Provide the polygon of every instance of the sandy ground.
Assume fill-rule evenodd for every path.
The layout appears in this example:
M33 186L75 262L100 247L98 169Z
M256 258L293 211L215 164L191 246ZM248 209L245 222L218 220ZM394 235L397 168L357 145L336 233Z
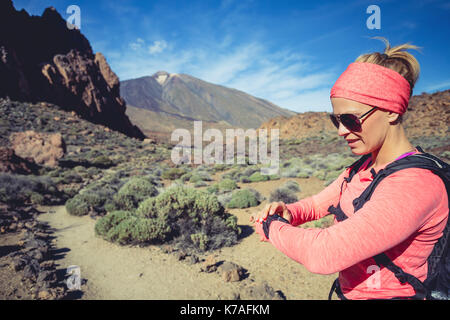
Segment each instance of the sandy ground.
M230 261L238 264L247 270L248 276L238 282L224 282L218 273L206 273L200 271L201 263L191 264L177 259L175 255L164 253L158 246L136 247L115 245L95 236L94 230L95 220L87 216L81 217L72 216L67 213L64 206L40 207L44 213L39 216L39 220L48 222L55 231L56 241L55 245L64 253L57 262L59 268L65 269L70 265L80 265L82 278L88 279L82 287L82 299L234 299L247 286L257 283L266 283L275 290L280 290L287 299L326 299L331 285L337 274L327 276L312 274L301 265L290 259L276 249L269 243L259 241L259 235L252 233L244 237L237 245L210 252L200 258L213 253L218 261ZM254 188L268 198L271 191L288 180L296 180L300 185L302 192L297 193L300 199L323 190L323 182L314 178L310 179L287 179L247 184L240 186ZM257 207L246 209L233 209L228 211L237 216L239 225L250 227L249 216L253 213L262 210L269 201L265 200ZM253 229L245 228L249 232Z

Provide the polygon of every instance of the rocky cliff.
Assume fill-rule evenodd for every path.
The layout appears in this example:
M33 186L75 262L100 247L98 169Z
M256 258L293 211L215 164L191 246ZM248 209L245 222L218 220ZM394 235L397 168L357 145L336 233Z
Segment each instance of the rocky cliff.
M33 102L44 101L58 105L68 110L73 110L82 117L95 123L101 124L135 138L141 139L145 137L138 127L133 125L125 113L126 107L125 102L120 95L120 83L118 78L110 68L104 56L100 53L94 54L89 42L77 29L68 29L65 21L55 9L51 7L46 9L41 16L30 16L25 10L17 11L10 0L1 0L0 5L0 97L8 97L12 100Z

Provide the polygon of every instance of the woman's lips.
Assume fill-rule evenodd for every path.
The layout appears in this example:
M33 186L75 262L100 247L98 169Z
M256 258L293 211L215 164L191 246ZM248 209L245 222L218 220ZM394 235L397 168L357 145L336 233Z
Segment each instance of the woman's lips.
M360 140L358 139L348 139L350 140L346 140L349 146L352 147Z

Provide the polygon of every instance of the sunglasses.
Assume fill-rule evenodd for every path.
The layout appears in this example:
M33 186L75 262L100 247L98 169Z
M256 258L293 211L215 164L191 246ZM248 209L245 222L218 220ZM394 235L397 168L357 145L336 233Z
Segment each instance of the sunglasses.
M373 107L373 108L359 117L353 114L339 114L341 115L330 114L330 118L332 122L336 128L339 128L339 124L342 123L348 130L356 132L360 132L362 129L362 123L361 119L375 110L378 107Z

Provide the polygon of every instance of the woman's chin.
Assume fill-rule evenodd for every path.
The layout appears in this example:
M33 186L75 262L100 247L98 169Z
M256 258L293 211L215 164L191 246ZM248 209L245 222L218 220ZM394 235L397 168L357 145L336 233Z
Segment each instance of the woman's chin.
M351 152L355 155L360 155L358 156L364 155L370 153L370 151L366 150L366 149L359 146L350 146L350 148Z

